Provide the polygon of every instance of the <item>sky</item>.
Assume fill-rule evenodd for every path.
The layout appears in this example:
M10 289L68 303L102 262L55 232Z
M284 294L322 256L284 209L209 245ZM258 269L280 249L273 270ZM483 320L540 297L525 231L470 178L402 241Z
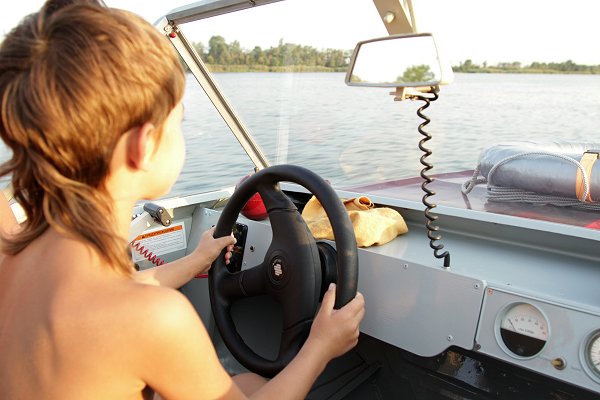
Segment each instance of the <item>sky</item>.
M548 62L559 62L570 60L579 64L600 65L600 24L597 19L600 14L600 1L591 0L414 0L418 18L417 23L420 32L433 32L446 57L453 66L467 59L479 64L486 62L491 66L501 62L517 61L525 65L533 61ZM256 45L263 47L276 46L283 28L287 28L285 42L309 45L320 49L331 48L351 49L357 41L372 38L374 33L361 24L355 24L346 36L344 43L334 41L334 36L320 34L316 35L311 27L316 14L332 20L340 19L341 9L353 15L359 20L365 16L378 18L369 0L334 0L333 7L327 7L325 0L296 0L297 7L291 20L277 19L264 10L250 21L235 15L227 16L228 20L217 28L208 22L183 27L191 40L206 43L211 35L220 34L229 42L239 40L243 48L250 49ZM137 13L152 23L169 10L189 2L182 0L159 1L155 0L104 0L109 6L126 9ZM5 34L16 25L21 18L40 7L44 1L38 0L25 0L13 1L3 0L0 10L0 37ZM264 8L277 8L279 3Z

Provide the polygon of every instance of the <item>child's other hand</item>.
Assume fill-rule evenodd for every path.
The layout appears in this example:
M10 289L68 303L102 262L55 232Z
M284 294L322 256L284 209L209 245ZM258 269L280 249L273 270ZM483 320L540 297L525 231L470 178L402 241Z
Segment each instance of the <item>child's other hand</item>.
M355 298L343 307L338 310L333 309L335 301L335 284L331 284L324 296L320 309L313 323L307 343L311 342L318 346L322 346L320 350L328 354L330 360L345 353L354 347L358 344L359 329L359 325L364 316L364 307L365 303L362 294L358 292Z

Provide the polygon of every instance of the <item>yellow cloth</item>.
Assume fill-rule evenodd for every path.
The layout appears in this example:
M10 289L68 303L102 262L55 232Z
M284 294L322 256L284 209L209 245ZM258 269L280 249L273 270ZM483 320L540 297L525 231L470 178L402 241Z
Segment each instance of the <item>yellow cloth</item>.
M356 239L358 247L367 247L373 245L380 245L389 242L397 236L406 233L408 230L407 226L401 215L396 211L390 208L374 208L374 205L368 197L363 196L356 198L343 200L344 205L347 210L354 229ZM334 240L333 231L325 211L314 195L307 203L304 208L302 215L313 235L317 239L325 239Z

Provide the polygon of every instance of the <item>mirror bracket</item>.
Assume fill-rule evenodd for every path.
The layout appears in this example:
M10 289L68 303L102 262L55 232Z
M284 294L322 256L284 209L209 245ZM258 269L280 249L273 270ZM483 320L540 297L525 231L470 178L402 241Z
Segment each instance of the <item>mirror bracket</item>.
M390 95L394 96L394 101L402 101L408 99L413 99L429 95L437 94L440 90L439 85L434 86L416 87L396 87L394 92L389 92Z

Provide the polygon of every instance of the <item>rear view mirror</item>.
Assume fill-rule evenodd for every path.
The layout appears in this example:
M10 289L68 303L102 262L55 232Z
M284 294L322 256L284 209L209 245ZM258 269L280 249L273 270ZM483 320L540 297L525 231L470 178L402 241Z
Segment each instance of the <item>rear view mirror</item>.
M397 35L359 42L354 50L349 68L346 77L346 84L354 86L395 87L418 87L437 86L442 80L442 70L435 42L431 34L410 34L408 35Z

